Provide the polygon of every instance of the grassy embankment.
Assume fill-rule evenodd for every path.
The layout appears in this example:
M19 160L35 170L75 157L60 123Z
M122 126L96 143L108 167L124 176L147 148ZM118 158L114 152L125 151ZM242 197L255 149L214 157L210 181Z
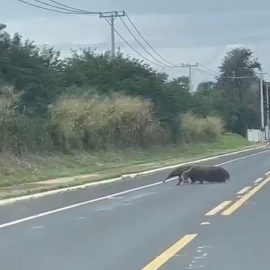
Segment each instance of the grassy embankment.
M3 198L22 195L69 186L116 177L124 174L141 171L178 163L199 158L246 148L253 145L239 135L227 134L219 136L217 142L211 143L201 143L186 145L159 147L155 147L145 150L125 150L117 152L113 151L100 152L96 152L92 154L86 153L80 153L72 155L50 155L42 156L30 155L23 157L16 157L11 155L5 154L0 155L0 198ZM88 174L84 177L78 176Z

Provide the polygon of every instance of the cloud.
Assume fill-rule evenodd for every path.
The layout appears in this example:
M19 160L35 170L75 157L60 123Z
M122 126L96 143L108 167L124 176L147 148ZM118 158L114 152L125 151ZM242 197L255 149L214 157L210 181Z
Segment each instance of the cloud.
M259 58L266 70L270 69L268 53L270 42L270 36L268 27L270 23L270 0L261 0L259 4L253 0L203 0L194 0L186 1L172 0L168 1L158 0L138 0L134 1L120 0L78 0L74 1L68 0L62 0L63 3L74 5L78 7L93 10L126 9L132 19L150 43L166 58L179 62L200 62L212 69L216 69L227 51L239 45L251 48ZM50 14L47 12L24 6L16 2L7 1L1 6L6 10L2 17L8 26L10 33L19 32L25 37L35 40L39 44L50 44L55 46L59 49L63 49L64 53L68 54L70 48L78 48L84 46L97 47L101 50L108 50L110 46L110 29L104 20L94 16L71 16ZM137 46L118 20L115 26L133 46ZM136 56L124 43L117 38L117 44L125 53ZM173 70L167 70L173 76L187 74L186 70ZM203 79L208 75L198 74L195 76Z

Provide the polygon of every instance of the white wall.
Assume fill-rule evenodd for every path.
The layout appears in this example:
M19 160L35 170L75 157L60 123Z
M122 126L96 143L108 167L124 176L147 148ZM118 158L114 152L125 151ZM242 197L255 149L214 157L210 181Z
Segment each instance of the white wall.
M248 129L247 132L247 139L252 142L262 142L266 141L266 133L267 132L256 129Z

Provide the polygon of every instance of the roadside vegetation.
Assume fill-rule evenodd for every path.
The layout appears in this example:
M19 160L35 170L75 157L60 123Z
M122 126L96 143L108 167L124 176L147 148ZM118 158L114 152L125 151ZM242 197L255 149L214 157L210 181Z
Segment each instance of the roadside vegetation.
M113 60L107 52L100 54L89 48L75 52L68 58L60 58L60 53L51 48L39 48L33 41L25 40L18 34L11 36L7 33L5 25L0 25L0 187L4 188L9 186L66 176L91 173L99 173L95 180L118 175L122 173L155 167L198 157L246 147L250 144L241 136L245 136L246 128L259 128L259 93L257 80L233 80L223 79L229 76L252 76L262 68L249 49L243 48L234 49L225 56L215 81L201 83L195 93L189 92L189 78L182 77L171 80L166 73L158 72L144 62L127 57L120 53Z

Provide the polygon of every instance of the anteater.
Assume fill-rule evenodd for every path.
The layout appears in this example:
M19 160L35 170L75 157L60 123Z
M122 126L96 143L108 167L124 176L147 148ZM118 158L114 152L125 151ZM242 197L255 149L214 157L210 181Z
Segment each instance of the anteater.
M209 182L225 182L230 179L230 175L229 175L228 171L221 167L215 166L200 166L190 165L188 166L182 166L178 167L172 171L169 175L163 182L170 178L178 176L179 178L177 185L181 185L179 184L183 182L185 183L189 181L192 183L199 181L202 185L204 181Z

